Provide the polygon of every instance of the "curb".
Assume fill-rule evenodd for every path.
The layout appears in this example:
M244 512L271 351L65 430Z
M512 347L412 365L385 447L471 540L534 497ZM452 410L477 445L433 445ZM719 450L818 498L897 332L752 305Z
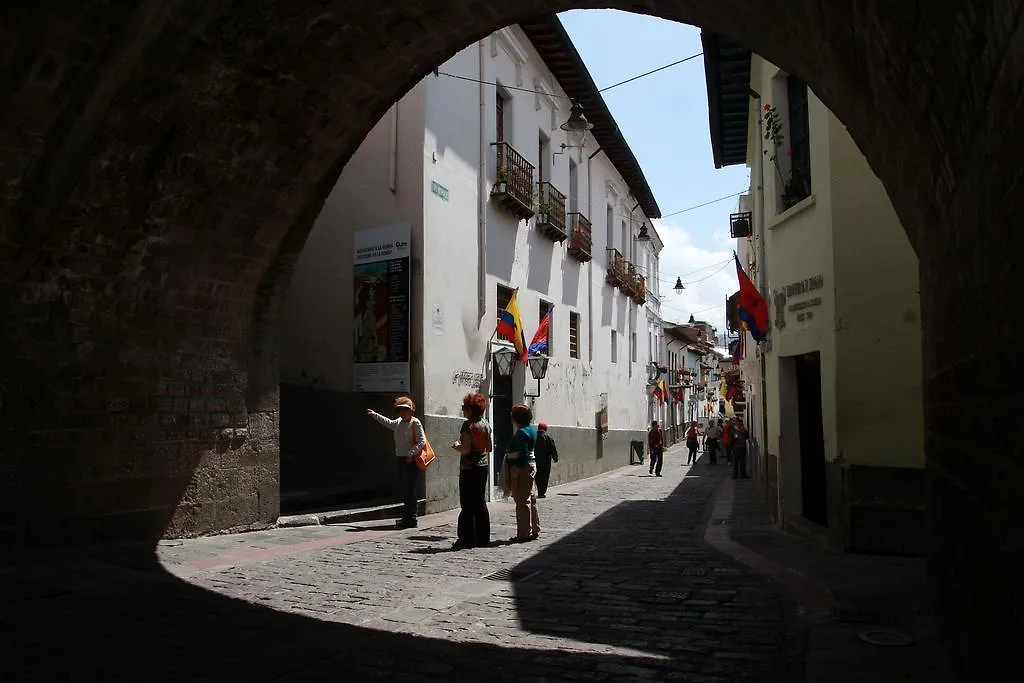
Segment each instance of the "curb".
M367 508L346 509L313 513L279 516L273 528L293 528L341 524L379 520L402 516L402 503L395 503L387 505ZM570 492L584 488L602 479L620 476L624 470L631 468L629 464L588 477L552 486L548 490L555 491ZM420 516L421 521L458 510L458 506L442 511ZM488 506L507 505L508 501L498 499L490 502Z

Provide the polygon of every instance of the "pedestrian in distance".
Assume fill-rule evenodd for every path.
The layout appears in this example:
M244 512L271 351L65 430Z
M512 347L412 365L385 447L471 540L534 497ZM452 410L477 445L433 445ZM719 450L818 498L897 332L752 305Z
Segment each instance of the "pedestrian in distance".
M452 448L460 454L459 492L461 509L458 517L457 540L452 547L453 551L490 545L490 527L486 496L486 491L490 476L489 456L492 450L492 433L490 425L483 417L487 408L487 398L477 392L465 396L462 406L462 412L465 419L461 427L459 440L452 444Z
M747 454L748 436L743 422L738 419L733 422L731 473L732 479L743 478L748 478L747 469Z
M693 421L686 433L686 444L688 451L687 465L695 464L697 459L697 452L699 445L699 434L698 423Z
M510 489L515 505L517 534L509 540L515 543L529 542L538 538L540 531L540 523L535 496L533 489L537 472L535 449L537 438L537 429L532 425L533 417L532 411L527 405L516 405L510 410L514 433L505 452L503 467L507 468Z
M403 504L403 517L396 521L396 528L417 528L419 471L412 459L426 446L426 437L420 420L414 416L415 405L411 398L402 396L394 400L394 409L398 417L392 419L368 409L367 414L377 422L394 432L394 452L398 466L399 478Z
M709 455L709 465L717 465L717 454L719 442L722 432L721 419L716 423L713 419L710 423L706 433L706 437L705 441L707 450Z
M538 498L546 498L546 492L549 485L552 463L558 463L558 450L554 439L549 435L547 422L540 422L537 426L537 442L535 448L535 454L537 465L537 477L536 482Z
M658 421L654 420L648 433L648 447L650 454L650 465L649 470L651 475L658 477L662 476L661 472L663 464L664 444L664 437Z

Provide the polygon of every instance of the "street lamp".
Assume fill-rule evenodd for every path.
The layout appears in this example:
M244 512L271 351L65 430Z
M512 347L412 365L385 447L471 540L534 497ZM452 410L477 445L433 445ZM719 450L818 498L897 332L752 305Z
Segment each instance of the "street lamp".
M577 101L573 101L568 120L559 127L567 133L568 144L563 144L563 148L568 147L582 148L584 144L586 133L593 128L593 124L588 121L585 116L582 107Z
M693 314L691 314L687 323L691 325L696 324L695 318Z
M501 377L508 377L512 374L518 355L514 348L507 347L502 347L492 353L495 364L497 374Z
M538 355L529 357L527 363L530 369L532 377L537 381L537 392L535 395L524 391L524 396L532 398L540 397L541 391L541 386L540 382L545 378L549 362L549 358L545 355Z
M673 288L677 295L681 295L685 288L681 280L681 277L677 277L677 281Z
M636 238L637 241L643 242L647 242L651 241L648 228L646 224L647 223L643 223Z

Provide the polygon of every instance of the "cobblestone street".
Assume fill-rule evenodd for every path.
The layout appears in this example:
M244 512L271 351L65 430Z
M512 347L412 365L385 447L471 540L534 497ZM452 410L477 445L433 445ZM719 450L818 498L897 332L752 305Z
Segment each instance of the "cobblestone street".
M2 617L10 650L0 663L1 680L212 680L285 681L351 680L644 681L802 681L802 631L795 623L793 606L770 581L705 543L702 520L709 519L725 467L681 467L681 451L669 452L663 478L649 477L645 466L628 468L591 480L556 488L540 501L543 531L538 542L449 553L454 534L454 512L423 518L419 529L387 532L382 523L296 528L164 543L156 550L103 549L84 555L31 558L3 565ZM492 504L492 536L503 540L513 534L511 505Z

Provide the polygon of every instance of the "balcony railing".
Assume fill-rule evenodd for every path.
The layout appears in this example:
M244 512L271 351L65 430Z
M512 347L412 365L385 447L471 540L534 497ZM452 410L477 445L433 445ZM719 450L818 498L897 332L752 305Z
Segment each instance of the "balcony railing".
M614 286L618 286L626 280L626 271L625 262L621 254L617 249L606 248L607 260L606 281Z
M533 205L533 179L534 167L507 142L494 143L496 151L497 180L492 189L492 197L512 214L521 220L527 220L534 215Z
M646 286L645 277L641 275L636 275L634 281L634 288L632 297L635 303L642 305L646 303Z
M628 296L632 298L634 296L635 284L637 274L635 265L627 261L623 261L624 271L624 275L618 284L621 291Z
M569 255L581 262L589 262L592 258L592 229L590 221L579 211L568 214L569 231L570 229Z
M566 197L549 182L538 183L537 222L537 229L548 238L559 243L567 239L565 205Z

